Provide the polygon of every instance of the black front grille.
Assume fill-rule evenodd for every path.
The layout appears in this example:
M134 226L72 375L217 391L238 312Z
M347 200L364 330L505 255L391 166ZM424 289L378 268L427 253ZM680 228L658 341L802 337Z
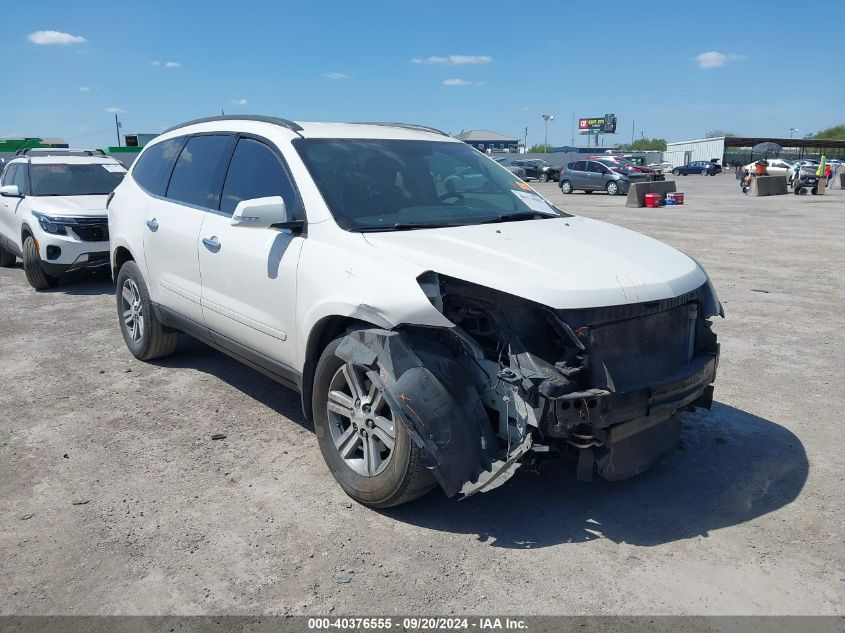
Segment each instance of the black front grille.
M81 240L89 242L109 241L108 224L107 219L82 219L76 218L76 224L71 228Z
M695 306L687 304L666 311L590 328L588 350L591 377L595 384L602 384L616 392L630 391L658 382L683 368L690 361L690 340L692 320L695 314Z

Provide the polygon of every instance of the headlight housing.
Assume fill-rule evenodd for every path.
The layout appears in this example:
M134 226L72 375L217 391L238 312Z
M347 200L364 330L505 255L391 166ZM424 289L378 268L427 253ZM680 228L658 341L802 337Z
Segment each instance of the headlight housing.
M32 211L32 213L37 219L42 229L47 233L55 235L67 235L66 227L70 225L75 225L76 223L73 218L61 217L55 217L36 211Z

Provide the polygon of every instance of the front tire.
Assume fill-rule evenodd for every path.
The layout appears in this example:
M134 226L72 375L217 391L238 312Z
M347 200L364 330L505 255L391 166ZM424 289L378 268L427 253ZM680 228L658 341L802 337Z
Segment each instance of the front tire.
M55 286L57 282L56 278L47 274L42 268L40 255L34 238L28 235L24 240L23 249L23 266L27 280L32 287L36 290L43 290L51 288Z
M606 188L605 188L608 195L612 196L616 196L619 192L619 188L616 182L611 181L607 183Z
M701 175L703 176L707 176L709 174L709 170L705 169L701 171Z
M431 472L424 466L421 451L412 441L402 422L393 413L381 392L365 375L370 370L378 371L383 377L385 371L378 366L366 367L347 363L335 354L342 339L342 335L330 343L323 352L315 371L312 401L315 431L323 457L332 475L347 495L363 505L375 508L385 508L406 503L429 492L436 484Z
M11 252L0 246L0 267L6 268L11 267L15 264L16 260L16 256Z
M117 312L124 341L132 354L140 360L147 361L168 356L173 353L178 342L178 332L166 330L158 320L153 309L147 286L137 264L130 260L121 267L116 283Z
M562 193L567 194L573 194L573 189L572 184L569 180L565 180L561 182L560 186Z

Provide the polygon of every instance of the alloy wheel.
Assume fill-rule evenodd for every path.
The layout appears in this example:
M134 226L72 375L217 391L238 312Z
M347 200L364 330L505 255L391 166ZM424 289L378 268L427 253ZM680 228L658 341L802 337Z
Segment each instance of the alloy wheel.
M384 471L393 456L396 434L394 415L384 398L383 391L365 375L369 368L346 363L337 370L331 380L327 401L327 408L330 434L335 448L348 467L361 476L372 477Z
M127 278L124 283L121 292L121 303L124 326L131 339L135 344L140 343L143 337L144 317L143 306L139 289L134 280Z

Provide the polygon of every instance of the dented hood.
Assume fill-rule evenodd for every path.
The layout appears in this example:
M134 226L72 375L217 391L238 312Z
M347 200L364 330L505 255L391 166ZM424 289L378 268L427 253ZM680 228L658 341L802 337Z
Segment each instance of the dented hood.
M503 223L365 234L366 239L373 247L406 263L419 266L420 272L429 270L508 293L557 309L570 309L608 306L670 298L691 291L706 282L706 275L691 258L661 242L638 233L607 223L580 217L568 217Z

